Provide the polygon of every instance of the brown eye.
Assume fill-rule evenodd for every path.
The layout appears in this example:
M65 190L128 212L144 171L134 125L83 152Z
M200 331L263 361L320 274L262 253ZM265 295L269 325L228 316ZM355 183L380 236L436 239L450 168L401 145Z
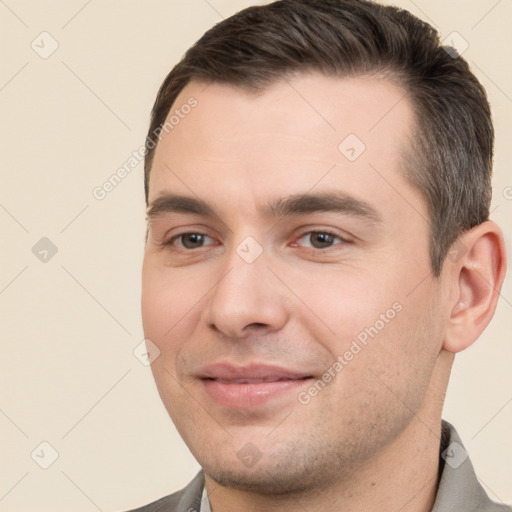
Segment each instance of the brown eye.
M174 245L175 241L179 240L181 243L178 245L186 249L194 249L199 248L205 245L211 245L209 244L205 244L206 239L213 240L205 234L199 233L184 233L174 237L169 241L169 245Z
M330 248L335 242L337 240L344 242L342 238L332 233L321 231L311 231L301 236L300 240L310 241L302 244L300 244L306 247L309 247L317 249L323 249Z

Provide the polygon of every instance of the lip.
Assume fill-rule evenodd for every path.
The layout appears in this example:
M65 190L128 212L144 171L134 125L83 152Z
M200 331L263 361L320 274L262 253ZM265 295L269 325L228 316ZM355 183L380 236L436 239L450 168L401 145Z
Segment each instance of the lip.
M244 366L225 363L206 365L197 375L209 397L222 406L237 409L250 409L260 406L292 392L314 377L309 373L299 372L274 365L253 364Z

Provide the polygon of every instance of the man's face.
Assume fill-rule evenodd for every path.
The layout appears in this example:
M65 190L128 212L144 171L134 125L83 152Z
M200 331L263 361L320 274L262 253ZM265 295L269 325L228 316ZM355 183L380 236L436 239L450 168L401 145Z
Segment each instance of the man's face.
M424 409L429 382L443 339L443 305L439 281L432 279L428 248L429 221L425 200L403 179L403 154L413 133L414 116L404 92L389 82L375 78L339 79L313 73L275 84L259 95L218 84L190 83L178 97L170 116L193 96L198 102L158 144L151 172L149 194L149 229L143 269L142 311L145 335L162 353L151 365L160 395L179 432L208 475L221 483L247 489L279 493L346 477L404 432L414 412Z

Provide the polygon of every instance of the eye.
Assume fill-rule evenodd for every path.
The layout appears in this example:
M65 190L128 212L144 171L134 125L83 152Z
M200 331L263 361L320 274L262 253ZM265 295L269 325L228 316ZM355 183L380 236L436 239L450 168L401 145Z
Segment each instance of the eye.
M184 233L174 236L165 244L170 246L174 246L176 241L180 241L179 247L186 249L194 249L199 248L205 245L212 245L211 242L216 243L213 239L205 234L199 233L189 232L191 233ZM212 241L209 243L204 243L208 240Z
M316 249L323 249L330 248L334 243L337 240L342 243L347 241L335 234L327 231L311 231L303 234L298 240L309 240L309 243L301 244L300 245Z
M328 249L335 245L339 245L343 243L348 243L348 241L336 234L328 231L310 231L301 235L297 240L299 246L316 249ZM193 232L189 232L173 236L165 245L190 250L197 249L207 245L213 245L217 242L204 233Z

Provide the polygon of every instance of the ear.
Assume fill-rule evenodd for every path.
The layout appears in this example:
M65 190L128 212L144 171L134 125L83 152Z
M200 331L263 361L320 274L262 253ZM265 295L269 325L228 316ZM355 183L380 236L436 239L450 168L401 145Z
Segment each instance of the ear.
M502 232L498 225L491 221L486 221L461 235L454 243L447 257L446 261L450 290L450 302L451 312L449 318L443 346L445 350L454 353L464 350L475 342L493 317L506 272L506 257L505 246Z

